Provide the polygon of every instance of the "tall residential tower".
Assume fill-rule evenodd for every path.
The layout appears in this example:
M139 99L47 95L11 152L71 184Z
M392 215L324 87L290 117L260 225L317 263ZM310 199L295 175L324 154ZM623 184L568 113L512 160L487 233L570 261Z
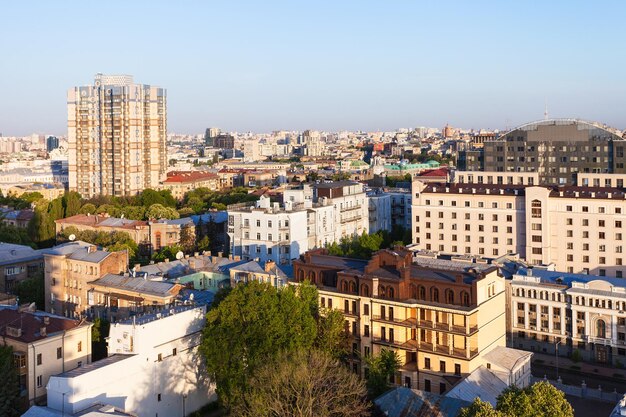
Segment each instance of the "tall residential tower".
M118 196L133 195L147 188L156 188L165 177L167 164L166 135L166 90L162 88L134 83L132 76L124 75L117 76L97 74L93 85L71 88L68 93L69 188L87 198L99 195L113 195Z

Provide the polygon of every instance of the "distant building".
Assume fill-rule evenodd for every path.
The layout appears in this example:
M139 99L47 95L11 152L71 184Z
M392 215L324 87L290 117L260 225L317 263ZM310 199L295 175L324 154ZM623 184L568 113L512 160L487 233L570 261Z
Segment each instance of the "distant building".
M23 408L36 404L46 403L46 387L51 376L72 369L78 368L91 362L91 332L92 324L82 321L72 320L43 312L8 306L0 306L0 344L11 346L14 352L13 359L19 373L20 387L20 394Z
M105 213L92 215L86 214L80 214L55 221L57 237L67 228L72 227L80 231L87 230L106 233L119 232L127 233L138 245L140 251L139 255L148 256L164 247L179 244L182 236L186 231L191 238L195 238L195 226L192 218L173 219L175 220L161 219L146 221L111 217Z
M55 136L48 136L46 140L46 149L48 153L60 147L59 139Z
M460 168L466 170L479 170L501 172L538 172L540 185L570 185L576 183L577 173L626 173L625 141L619 132L595 122L588 122L575 119L550 119L525 124L516 128L497 138L492 139L484 138L482 151L474 149L459 154Z
M216 400L215 385L209 380L199 348L206 310L205 306L186 305L163 309L143 316L112 324L108 341L109 357L78 369L67 370L52 377L47 386L47 406L45 411L58 416L61 411L74 417L97 402L104 402L134 415L147 416L185 416Z
M69 189L79 192L84 199L100 195L123 196L134 195L147 188L156 188L165 178L167 163L166 134L167 130L166 90L162 88L134 83L132 76L124 75L117 76L97 74L93 85L71 88L67 94L68 107Z
M368 203L369 225L369 233L375 233L382 230L391 231L391 199L390 195L382 192L370 192L367 197Z
M221 149L234 149L234 144L235 140L233 135L220 133L219 135L213 138L213 147Z
M171 191L173 197L179 200L183 199L184 195L190 191L199 188L206 188L213 191L220 190L221 188L221 182L218 174L200 171L187 171L183 172L177 171L167 173L167 178L163 183L162 188Z
M281 288L288 285L289 278L285 272L273 261L266 261L262 264L255 261L250 261L245 263L233 266L229 268L230 276L230 285L232 287L240 283L247 283L253 281L263 282L271 285L276 288Z
M210 147L214 147L214 141L216 137L220 134L220 129L218 128L212 127L214 128L207 128L205 132L204 141L205 139L205 145Z
M8 195L12 195L16 197L20 197L23 193L32 193L36 192L41 194L44 198L50 201L62 196L65 194L66 190L64 185L60 183L37 183L33 184L14 185L8 188L7 193Z

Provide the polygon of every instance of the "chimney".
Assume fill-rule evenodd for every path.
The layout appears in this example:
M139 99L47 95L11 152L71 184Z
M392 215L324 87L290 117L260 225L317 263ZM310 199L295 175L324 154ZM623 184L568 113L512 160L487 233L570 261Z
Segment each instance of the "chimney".
M272 260L267 260L265 263L264 268L265 272L270 272L275 266L275 262Z
M42 337L46 337L47 335L47 333L46 326L42 326L40 329L40 334Z
M44 316L44 323L45 325L49 325L50 321L50 320L49 316Z

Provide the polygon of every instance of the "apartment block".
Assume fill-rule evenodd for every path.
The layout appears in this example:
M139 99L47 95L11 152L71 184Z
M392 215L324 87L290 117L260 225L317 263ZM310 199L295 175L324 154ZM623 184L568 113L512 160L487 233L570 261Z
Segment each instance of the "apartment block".
M78 368L91 362L91 332L92 324L87 322L74 320L39 311L9 306L0 306L0 326L1 344L11 346L13 350L13 358L19 374L21 405L25 408L35 404L45 403L46 395L46 386L51 376L72 369Z
M340 241L342 237L358 235L369 230L368 202L362 184L350 181L343 181L331 183L316 184L312 187L307 185L285 191L282 205L277 202L271 202L269 197L263 195L257 203L245 203L228 206L228 235L230 243L230 253L235 256L240 256L244 259L257 259L263 262L271 260L280 265L289 264L307 250Z
M509 253L517 253L531 265L554 264L555 269L572 273L585 273L618 277L624 276L624 233L623 228L626 223L626 205L624 189L588 186L535 186L518 183L514 180L501 183L473 183L425 184L415 181L413 185L413 240L420 248L446 254L469 254L494 258ZM615 183L624 175L616 175ZM609 180L609 174L605 174L605 181Z
M43 251L33 249L29 246L0 242L0 292L14 292L19 282L34 277L43 271Z
M166 134L167 129L166 96L166 89L147 85L134 83L132 76L124 75L107 75L97 74L92 85L72 88L67 93L68 112L69 190L78 191L85 199L100 195L124 196L137 194L147 188L157 188L165 178L167 165Z
M508 307L508 332L512 347L551 354L558 350L558 355L571 356L576 350L584 360L611 364L624 363L626 359L626 282L621 279L603 277L595 275L574 274L535 268L531 269L521 268L507 283Z
M436 393L443 393L486 362L483 355L495 348L505 346L505 282L493 265L444 260L418 256L402 247L378 251L369 261L330 256L323 249L306 252L300 259L293 262L294 277L297 282L310 281L318 287L321 307L343 311L346 321L346 327L351 337L353 353L350 359L352 370L367 376L367 371L360 358L378 354L383 349L393 350L401 358L402 366L394 378L394 384Z
M117 274L122 274L127 270L129 260L127 251L110 252L97 249L95 245L86 244L82 242L71 242L54 252L44 255L45 269L46 312L72 318L91 316L91 307L89 302L90 282L110 273Z
M221 181L219 175L213 173L198 171L188 171L184 172L169 172L167 175L167 179L163 182L162 187L164 189L170 190L173 197L181 201L186 193L197 188L206 188L215 191L221 189Z

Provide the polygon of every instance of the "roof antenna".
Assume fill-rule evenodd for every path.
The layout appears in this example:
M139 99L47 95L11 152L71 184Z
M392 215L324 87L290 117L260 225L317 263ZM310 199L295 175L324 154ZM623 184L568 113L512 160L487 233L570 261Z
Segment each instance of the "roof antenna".
M545 99L545 105L544 116L544 120L548 120L548 112L547 99Z

